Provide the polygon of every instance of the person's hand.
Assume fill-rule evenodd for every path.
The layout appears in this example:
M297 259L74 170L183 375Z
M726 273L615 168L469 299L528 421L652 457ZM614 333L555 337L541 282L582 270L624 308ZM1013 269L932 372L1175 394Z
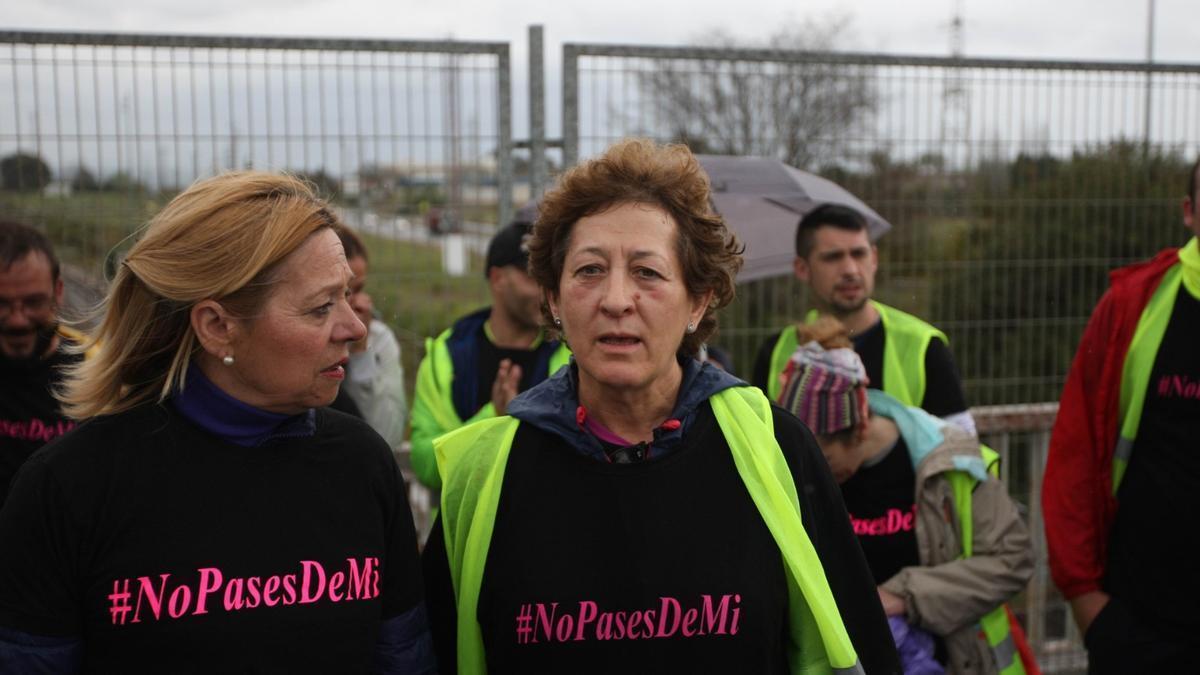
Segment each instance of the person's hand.
M1091 591L1075 597L1070 600L1071 609L1075 620L1080 630L1081 635L1085 635L1096 617L1110 601L1110 595L1102 591Z
M522 373L521 367L512 363L510 359L503 359L500 363L492 388L492 394L491 399L497 416L506 415L507 406L517 395Z
M892 593L878 586L877 591L886 616L902 616L906 615L906 602L902 597Z

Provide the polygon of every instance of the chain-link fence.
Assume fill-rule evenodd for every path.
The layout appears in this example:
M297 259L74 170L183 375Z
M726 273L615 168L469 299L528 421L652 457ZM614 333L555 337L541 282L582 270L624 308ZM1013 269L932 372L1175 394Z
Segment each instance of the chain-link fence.
M881 242L877 297L930 320L949 333L971 404L986 405L1056 400L1085 319L1107 284L1106 271L1186 240L1179 209L1189 164L1200 148L1200 66L901 57L864 54L566 44L564 48L564 153L568 164L598 153L611 142L630 135L685 142L698 153L767 156L823 175L850 189L896 226ZM749 374L757 346L782 325L803 315L804 292L789 278L743 283L737 303L726 312L718 342L732 352L739 372Z
M490 233L512 213L513 187L509 48L508 43L250 38L155 35L0 32L0 160L4 167L0 206L5 215L45 228L66 262L101 279L129 245L129 237L173 195L196 179L233 169L287 170L307 178L335 203L344 219L367 236L372 263L369 287L384 318L397 330L411 378L425 336L439 332L455 316L486 301L485 287L478 275L479 252Z

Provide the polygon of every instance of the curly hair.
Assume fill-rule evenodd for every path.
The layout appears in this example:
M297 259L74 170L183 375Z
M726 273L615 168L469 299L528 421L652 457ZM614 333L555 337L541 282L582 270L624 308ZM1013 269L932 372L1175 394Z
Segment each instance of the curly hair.
M677 353L693 358L718 328L715 311L731 303L735 296L735 278L742 265L743 246L710 205L709 179L689 149L682 145L660 145L646 139L629 139L613 145L604 154L566 171L555 188L544 195L529 243L529 274L544 289L557 298L573 226L579 220L625 203L641 203L659 207L672 217L677 227L675 246L689 297L697 298L711 292L713 297L695 331L684 336ZM542 310L547 328L553 328L549 306L543 302Z

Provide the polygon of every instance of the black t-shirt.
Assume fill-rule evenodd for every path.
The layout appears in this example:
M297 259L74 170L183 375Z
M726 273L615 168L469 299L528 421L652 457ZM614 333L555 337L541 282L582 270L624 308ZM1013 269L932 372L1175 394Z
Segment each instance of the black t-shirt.
M91 420L36 454L19 473L0 519L0 626L34 635L75 637L83 641L84 671L99 672L369 672L381 622L413 608L423 598L413 525L401 479L387 445L362 422L325 408L317 411L315 436L280 439L251 449L224 442L193 425L168 405L145 405L125 413Z
M490 671L542 673L685 672L786 672L787 591L781 554L739 475L709 405L697 410L682 445L669 455L631 464L602 464L566 446L560 438L524 423L519 427L507 465L477 609ZM812 437L796 419L776 407L774 425L797 484L804 525L818 553L856 650L868 673L892 673L900 670L875 588L848 523L838 490ZM454 672L455 609L440 520L425 551L427 594L440 665L444 672Z
M1131 613L1173 639L1191 641L1200 629L1200 614L1196 606L1200 596L1200 578L1187 541L1191 518L1200 511L1200 351L1196 346L1200 330L1200 303L1182 287L1154 363L1145 398L1138 434L1117 497L1119 505L1110 536L1106 590L1119 598Z
M842 492L852 525L876 583L881 584L890 579L903 568L920 565L915 530L915 474L906 444L902 438L870 465L865 465L841 485Z
M925 356L926 385L924 399L919 406L934 416L943 417L966 411L967 407L956 364L949 348L942 340L935 338L930 341ZM863 362L872 388L884 389L883 376L883 358L886 336L882 321L877 321L874 325L853 338L854 347ZM778 340L778 332L766 340L757 353L753 373L753 384L766 392L769 376L771 355Z
M78 362L83 356L67 354L64 349L67 340L60 338L60 347L49 358L32 362L16 362L0 358L0 448L0 507L5 502L12 478L32 453L46 443L64 434L75 426L75 422L62 415L58 401L50 393L61 381L62 367Z
M509 359L513 364L521 367L522 373L518 388L521 393L546 378L545 367L541 373L535 372L540 352L536 349L519 349L501 348L492 343L481 326L480 330L478 358L475 373L477 379L476 392L476 411L492 400L492 388L500 363L504 359Z

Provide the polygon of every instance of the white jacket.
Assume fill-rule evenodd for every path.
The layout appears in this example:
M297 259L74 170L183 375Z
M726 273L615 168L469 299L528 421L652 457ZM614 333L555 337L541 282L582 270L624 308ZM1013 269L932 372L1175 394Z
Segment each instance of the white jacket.
M381 435L393 449L398 448L404 437L408 419L408 411L404 386L404 378L398 341L390 329L381 321L374 319L369 324L367 348L362 352L350 355L347 376L342 386L360 410L365 421Z

